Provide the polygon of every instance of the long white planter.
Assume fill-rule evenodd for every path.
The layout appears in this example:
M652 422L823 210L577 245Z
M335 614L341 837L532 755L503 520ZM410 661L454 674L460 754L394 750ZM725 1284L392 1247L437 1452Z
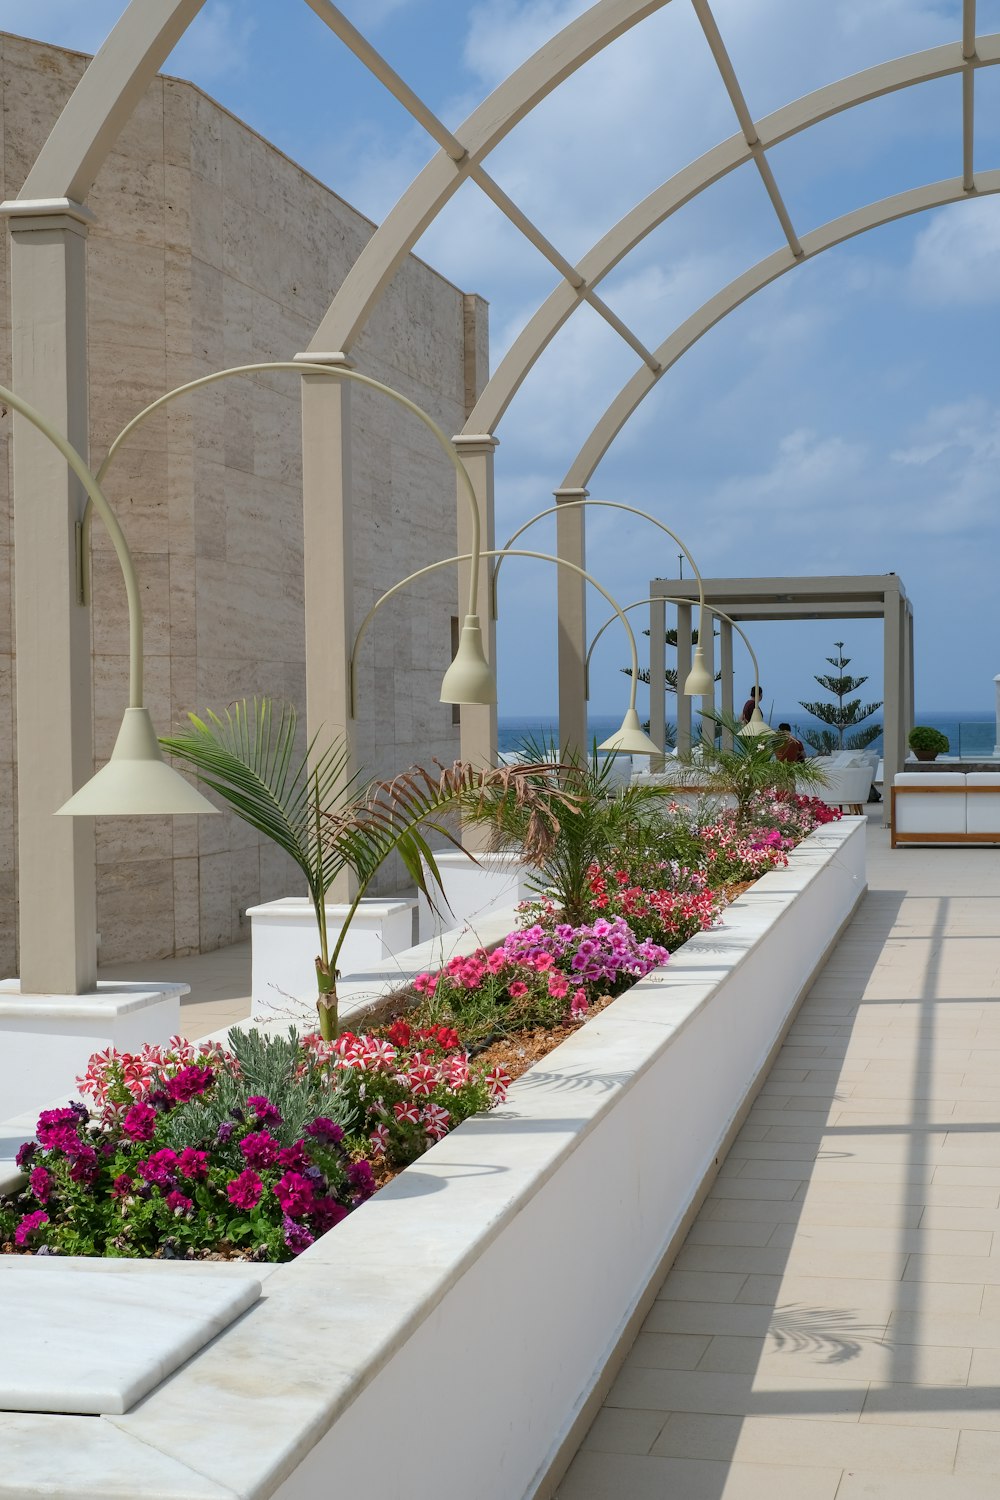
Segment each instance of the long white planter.
M0 1418L0 1496L36 1497L62 1462L73 1478L65 1491L88 1500L111 1494L142 1494L145 1500L318 1500L361 1492L375 1500L514 1500L546 1494L602 1390L601 1378L667 1265L801 998L864 889L864 819L848 819L820 830L725 913L722 925L695 939L518 1081L505 1108L463 1125L297 1261L264 1275L262 1300L128 1414L95 1419L13 1414ZM136 1270L147 1277L151 1302L165 1266ZM35 1260L27 1272L43 1276L53 1261Z

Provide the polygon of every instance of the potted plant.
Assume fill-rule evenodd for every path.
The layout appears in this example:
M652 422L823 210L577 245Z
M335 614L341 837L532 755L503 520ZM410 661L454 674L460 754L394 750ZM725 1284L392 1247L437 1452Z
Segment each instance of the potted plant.
M938 755L948 752L950 748L950 741L943 733L931 726L918 725L909 730L908 743L918 761L929 762L934 761Z

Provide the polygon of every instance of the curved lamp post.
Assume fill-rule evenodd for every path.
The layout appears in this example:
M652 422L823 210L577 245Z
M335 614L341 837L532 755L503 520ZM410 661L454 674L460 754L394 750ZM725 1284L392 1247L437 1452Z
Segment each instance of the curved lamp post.
M130 649L130 700L109 762L56 811L61 816L97 816L173 814L214 814L218 811L201 793L163 760L149 713L143 703L143 626L140 593L133 560L119 523L98 482L76 449L38 410L9 389L0 386L0 399L38 429L59 451L88 494L88 505L97 509L108 529L125 582L128 605Z
M465 701L480 703L496 702L495 677L485 655L478 609L479 561L481 554L481 521L479 507L472 481L454 444L435 421L418 405L391 387L371 377L343 366L314 364L304 360L258 362L217 371L184 384L164 394L137 414L114 439L97 473L97 482L102 482L119 449L133 431L167 404L187 394L226 379L277 370L321 376L358 383L384 394L415 415L432 434L454 468L468 500L471 514L471 563L468 605L455 658L445 677L442 690L454 691L459 682L477 683L481 695ZM88 602L87 559L91 519L91 507L89 498L83 517L80 590L82 602ZM492 696L485 696L488 682L492 683ZM450 702L464 701L457 698L443 698Z
M659 749L641 728L636 707L638 676L638 651L634 634L624 612L610 593L588 571L565 559L545 553L509 548L482 550L480 557L518 556L542 560L571 569L593 585L611 605L615 612L611 619L620 619L628 635L632 662L629 704L620 730L596 748L605 753L659 755ZM495 682L491 673L488 685L479 674L460 667L457 656L442 685L441 702L479 704L495 701L482 695L486 690L495 693ZM412 582L441 568L469 560L471 554L464 554L435 562L407 576L383 594L370 609L357 631L349 663L351 714L355 713L356 658L364 634L381 605Z
M678 545L691 566L699 591L699 636L690 671L682 690L686 696L706 696L714 693L714 681L705 663L702 644L702 633L706 608L702 577L693 557L682 539L671 529L650 513L621 502L583 498L578 500L566 501L539 512L522 525L508 540L504 552L529 528L540 519L574 508L593 507L611 508L632 514L648 521L664 532ZM502 553L493 571L491 582L491 603L493 618L496 618L496 589Z
M758 659L749 638L736 620L724 611L713 607L708 612L710 616L716 616L727 621L741 637L751 657L754 673L754 708L750 720L738 731L741 737L750 738L773 731L760 712L760 676ZM591 657L600 637L618 616L612 615L600 628L595 635L587 652L584 669L585 695L589 701L590 669ZM687 603L687 599L678 599L667 596L657 596L644 598L622 607L624 613L641 606L661 601L669 603Z

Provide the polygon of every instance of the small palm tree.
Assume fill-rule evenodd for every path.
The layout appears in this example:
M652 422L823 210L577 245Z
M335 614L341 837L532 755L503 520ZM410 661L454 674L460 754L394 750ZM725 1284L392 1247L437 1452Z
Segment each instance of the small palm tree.
M531 856L530 861L537 873L530 882L533 888L552 897L568 923L579 925L587 920L592 905L588 869L629 844L631 835L655 817L668 790L656 785L613 785L613 756L601 756L595 747L589 759L570 754L558 768L552 764L556 757L555 746L529 739L522 743L521 752L529 763L520 767L539 781L551 782L556 772L568 797L559 807L558 824L548 849ZM473 815L476 821L489 821L492 831L492 843L497 849L527 848L531 838L527 805L519 806L509 800Z
M349 751L340 742L317 754L315 739L303 754L295 751L297 716L294 706L257 698L236 703L221 716L209 711L205 720L189 713L190 731L160 740L169 752L192 767L204 783L219 794L240 817L284 850L303 873L316 916L320 949L316 962L320 1031L327 1041L338 1034L337 963L353 917L382 864L394 853L399 855L411 880L432 902L441 891L441 878L426 835L434 832L461 848L446 816L457 813L485 822L517 816L524 821L526 858L542 858L559 832L556 808L570 805L571 797L551 779L551 766L523 765L482 772L460 762L435 774L419 768L394 779L360 786L358 777L349 775ZM357 879L357 892L331 948L326 919L326 894L337 877L349 869Z
M795 792L803 788L819 788L827 783L826 773L808 759L801 762L785 762L775 758L775 752L784 742L785 736L777 731L750 736L739 733L745 726L730 714L713 715L718 728L729 731L733 739L733 749L726 749L715 743L700 742L691 753L678 761L674 778L676 785L704 791L709 794L734 796L737 802L737 817L743 821L755 796L778 791Z

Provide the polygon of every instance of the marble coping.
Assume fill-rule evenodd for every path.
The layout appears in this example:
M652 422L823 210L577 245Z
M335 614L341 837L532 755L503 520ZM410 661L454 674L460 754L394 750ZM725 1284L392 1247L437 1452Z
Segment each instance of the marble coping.
M864 890L864 819L845 819L818 830L791 854L788 868L771 873L724 912L720 926L689 941L666 966L648 975L514 1084L503 1108L465 1122L302 1256L267 1275L252 1316L238 1321L160 1385L132 1412L106 1415L87 1429L75 1418L18 1413L0 1416L0 1440L6 1458L0 1472L0 1496L24 1500L64 1491L85 1500L140 1493L151 1500L266 1500L271 1497L519 1213L711 1001L716 990L792 912L797 899L836 865L848 910ZM43 1487L58 1457L64 1467L63 1491ZM816 961L842 919L838 909L831 934L815 933Z
M72 996L37 993L22 994L18 977L0 981L0 1020L61 1020L106 1023L122 1016L134 1014L168 999L189 994L190 986L185 983L156 983L98 980L95 992Z
M0 1272L0 1410L99 1415L125 1412L260 1299L261 1281L254 1278L120 1276L113 1261L97 1261L97 1272L83 1271L55 1257L5 1257Z

